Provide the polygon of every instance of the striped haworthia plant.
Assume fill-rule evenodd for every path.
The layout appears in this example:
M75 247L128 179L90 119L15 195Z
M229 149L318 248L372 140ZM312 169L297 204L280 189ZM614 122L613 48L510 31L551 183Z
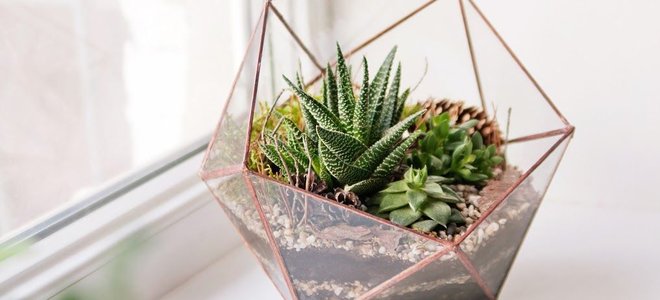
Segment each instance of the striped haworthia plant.
M286 132L286 139L282 139L271 133L265 133L266 139L260 146L263 152L269 160L279 167L282 173L288 176L305 172L311 167L319 178L330 185L339 184L346 190L361 195L373 193L386 184L391 173L404 157L407 150L421 134L416 132L405 138L402 136L424 111L418 112L400 121L403 109L409 90L399 93L401 66L397 67L392 81L389 80L396 49L391 50L373 78L369 80L368 63L365 57L362 61L363 73L362 84L357 97L355 96L349 70L339 45L337 45L337 66L335 72L328 64L323 84L322 101L317 100L305 91L301 79L297 75L295 84L284 75L283 78L299 99L305 126L305 131L300 130L293 121L285 118L280 121Z

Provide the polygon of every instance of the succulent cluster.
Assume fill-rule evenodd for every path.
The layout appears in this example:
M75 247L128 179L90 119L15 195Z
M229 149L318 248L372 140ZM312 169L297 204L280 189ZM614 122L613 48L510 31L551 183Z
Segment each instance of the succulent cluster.
M396 50L395 46L387 56L372 80L369 80L368 64L366 58L362 59L363 78L358 97L355 96L349 70L338 44L337 49L337 65L335 73L328 64L323 85L322 101L319 101L305 91L299 75L295 84L285 76L284 79L299 99L304 125L304 133L293 121L282 117L273 130L265 133L260 147L265 156L288 177L311 169L325 182L330 186L336 185L343 186L344 190L360 195L370 194L385 185L392 170L399 165L407 150L416 140L420 133L416 132L405 138L404 134L424 111L417 112L399 121L409 90L399 93L401 66L398 66L388 90L389 79ZM280 125L284 127L284 137L276 135Z
M402 226L409 226L422 232L451 231L452 226L468 223L459 209L466 201L448 184L482 185L493 176L493 169L504 161L496 150L501 141L496 121L488 118L483 110L465 106L460 102L430 100L423 104L405 105L410 89L400 92L401 68L399 64L390 80L396 47L391 50L372 79L369 75L367 58L362 59L362 82L357 88L351 81L351 70L344 59L341 49L337 44L337 68L326 67L321 95L310 94L305 88L300 76L296 75L295 82L283 76L294 95L285 103L270 110L276 118L271 118L271 112L258 118L254 125L263 130L251 134L260 136L259 151L251 156L251 167L319 195L359 209L367 207L368 211Z
M464 202L461 197L444 184L452 180L440 176L428 175L427 167L420 169L410 168L404 175L404 179L390 183L387 187L369 200L370 204L375 206L371 207L372 212L390 220L395 223L404 226L411 226L415 229L425 232L431 232L439 226L446 228L448 223L464 223L463 218L458 210L451 208L449 204Z
M503 158L497 154L496 145L485 145L481 135L478 130L472 134L468 133L478 122L473 119L458 125L451 125L450 115L446 112L428 119L420 128L424 133L417 146L410 157L411 164L417 168L426 167L431 175L443 176L453 179L457 182L463 182L475 184L482 184L488 179L493 177L492 169L503 162Z

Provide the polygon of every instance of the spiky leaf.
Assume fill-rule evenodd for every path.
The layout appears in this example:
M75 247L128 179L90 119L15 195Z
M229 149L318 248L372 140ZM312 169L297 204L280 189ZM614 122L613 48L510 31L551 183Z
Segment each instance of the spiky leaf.
M312 97L305 92L299 87L293 84L287 77L283 76L288 85L292 88L294 92L299 98L302 105L309 113L313 118L316 123L320 126L324 128L338 131L342 131L342 127L341 123L337 117L331 112L321 103L317 101Z
M287 118L284 118L282 122L286 132L287 141L287 145L292 148L298 151L305 152L303 143L304 135L296 125L294 122Z
M282 174L286 176L291 175L286 171L292 172L295 168L295 163L293 159L285 152L278 152L275 146L270 144L259 144L262 151L270 161L274 163L276 166L280 168Z
M371 178L364 180L360 181L351 185L344 186L344 190L353 192L359 195L367 195L371 194L375 192L386 184L388 180L385 178Z
M305 107L301 105L300 107L303 118L306 131L306 135L309 137L312 142L316 143L317 141L317 136L313 130L312 129L317 127L318 124L313 116Z
M384 132L392 126L391 121L396 108L399 90L400 81L401 73L401 65L399 64L397 68L396 72L389 89L388 94L384 101L382 107L382 111L378 123L380 133Z
M383 177L388 176L391 172L401 161L405 155L406 151L417 139L421 134L421 132L415 132L405 140L390 153L382 162L376 169L373 176L378 177Z
M339 116L338 104L337 83L337 79L332 70L329 63L326 68L326 89L327 93L326 98L326 105L331 112L333 112L337 116Z
M395 45L388 54L376 74L373 80L369 90L371 102L369 108L369 119L371 123L371 130L370 134L372 142L380 138L382 133L379 123L383 104L386 93L391 67L397 48Z
M342 183L348 184L352 184L368 178L371 173L369 171L353 165L342 160L331 151L323 141L319 140L319 152L321 161L327 168L330 174L336 178Z
M319 126L317 129L317 134L319 138L332 153L342 160L347 162L351 162L360 154L364 152L367 148L363 143L352 136L344 133L325 129Z
M367 60L363 56L363 81L361 91L354 109L352 124L352 134L363 143L369 143L369 136L370 124L368 119L369 107L369 77Z
M426 111L420 111L406 118L388 130L382 138L371 146L356 160L355 164L360 167L367 170L375 170L378 165L383 161L400 138L403 132L414 123L419 116Z
M406 89L398 98L396 106L396 110L392 117L391 124L392 126L397 123L399 119L400 119L403 112L404 106L405 108L405 103L410 93L410 89Z
M355 102L351 81L350 72L347 66L340 47L337 43L337 71L339 79L338 90L338 105L339 117L342 121L344 126L348 129L352 128L350 122L352 119Z
M300 167L304 167L306 169L309 163L309 159L306 153L293 148L288 144L286 144L281 147L283 148L281 152L285 152L287 153L286 157L291 157L295 163L299 165Z

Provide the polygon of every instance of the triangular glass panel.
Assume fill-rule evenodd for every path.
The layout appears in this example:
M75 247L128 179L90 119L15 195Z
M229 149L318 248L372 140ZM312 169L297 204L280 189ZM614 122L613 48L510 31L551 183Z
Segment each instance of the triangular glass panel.
M366 213L319 197L299 189L292 188L267 178L250 175L259 201L263 209L298 295L302 299L337 298L354 298L387 280L425 258L443 250L446 246L426 238L410 230L398 227Z
M207 186L223 209L231 222L242 237L246 245L257 259L276 287L284 297L289 298L291 293L287 287L286 280L280 267L277 262L276 256L270 243L264 226L259 215L259 211L255 204L257 203L250 194L243 174L239 173L233 175L225 176L212 179L206 181Z

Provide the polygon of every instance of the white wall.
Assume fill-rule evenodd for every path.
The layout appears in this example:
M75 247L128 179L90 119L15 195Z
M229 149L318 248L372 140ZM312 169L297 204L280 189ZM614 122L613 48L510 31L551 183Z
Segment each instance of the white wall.
M660 19L656 18L660 7L660 2L643 0L631 1L612 0L604 1L571 1L567 0L543 1L502 0L498 1L479 1L482 8L562 110L566 116L578 129L547 195L547 200L593 206L626 207L660 211L659 193L656 186L660 181L660 158L654 154L660 145L660 135L656 131L660 126L658 119L660 112L660 55Z
M660 20L657 16L660 6L658 1L586 0L525 1L521 0L477 1L478 5L564 114L578 128L545 200L595 207L618 207L622 206L660 211L659 195L655 186L660 180L660 158L654 154L660 145L660 135L656 131L660 126L660 83ZM425 1L390 1L387 6L377 6L371 1L345 2L339 1L332 13L339 16L347 13L363 30L354 31L338 28L335 33L344 38L346 44L357 44L355 36L366 36L365 32L381 26L368 17L373 15L392 14L393 7L399 16ZM433 6L457 7L456 2L441 0L428 7L439 13L432 17L419 13L414 22L422 21L425 26L418 26L414 34L405 35L391 32L397 38L387 42L398 44L402 56L407 51L425 52L417 49L435 47L439 49L455 47L455 44L434 46L433 40L438 38L438 28L452 16ZM456 89L438 84L439 89L434 86L437 78L450 81L431 66L429 73L418 91L419 98L427 97L434 90L445 89L433 96L452 96ZM404 60L404 81L413 84L423 70L416 57L410 56ZM374 69L383 50L378 49L373 51L376 61L370 65ZM514 109L514 118L531 112ZM467 98L477 94L460 86ZM365 18L355 18L365 10L371 13ZM447 41L461 43L460 39L451 40L445 37ZM512 130L516 129L516 122L512 122ZM455 76L466 75L459 71Z

